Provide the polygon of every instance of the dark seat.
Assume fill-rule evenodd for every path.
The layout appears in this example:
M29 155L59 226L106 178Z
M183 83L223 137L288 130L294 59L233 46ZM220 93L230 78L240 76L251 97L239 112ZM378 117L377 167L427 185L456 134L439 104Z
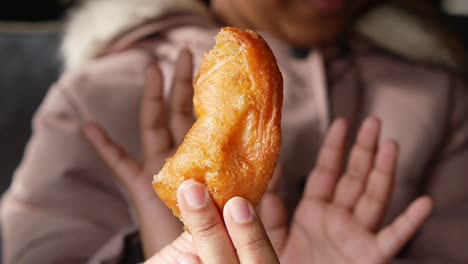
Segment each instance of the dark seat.
M31 132L31 118L50 86L57 78L60 66L57 52L59 40L59 35L55 25L32 25L4 24L0 23L0 165L0 194L4 192L10 183L11 177L23 154L23 150Z

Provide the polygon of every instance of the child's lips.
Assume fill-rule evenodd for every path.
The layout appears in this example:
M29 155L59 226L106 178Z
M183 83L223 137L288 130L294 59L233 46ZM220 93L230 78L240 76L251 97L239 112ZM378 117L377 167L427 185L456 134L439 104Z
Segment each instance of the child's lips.
M324 12L328 12L337 11L345 8L346 4L346 0L304 0L320 11Z

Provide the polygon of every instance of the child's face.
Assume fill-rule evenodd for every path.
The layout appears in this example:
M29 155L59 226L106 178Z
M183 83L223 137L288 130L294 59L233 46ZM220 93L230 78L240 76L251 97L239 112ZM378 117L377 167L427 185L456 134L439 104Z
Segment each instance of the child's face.
M266 30L274 34L288 42L292 45L300 47L308 47L327 43L335 40L349 25L352 18L369 0L213 0L212 5L215 13L222 19L230 25L245 28L249 28Z

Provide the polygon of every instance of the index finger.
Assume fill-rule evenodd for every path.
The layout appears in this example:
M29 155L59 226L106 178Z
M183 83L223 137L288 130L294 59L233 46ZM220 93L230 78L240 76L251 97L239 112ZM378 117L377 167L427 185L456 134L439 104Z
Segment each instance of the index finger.
M142 145L144 152L145 158L148 159L160 154L165 151L171 149L172 142L167 123L167 115L164 104L163 85L163 79L162 74L158 66L154 64L146 71L146 80L140 113L141 135Z
M177 62L176 69L169 100L169 114L170 116L169 125L176 145L181 144L185 136L194 123L193 108L193 103L194 89L192 84L193 62L192 54L188 50L184 49L180 54Z
M344 151L346 142L347 126L346 120L339 119L334 121L326 136L324 143L320 150L315 168L311 173L307 181L304 196L307 199L316 199L324 201L329 201L333 196L337 181L341 170L341 166L344 156Z
M223 220L219 213L217 208L204 185L193 180L186 180L179 188L177 194L178 204L184 223L192 235L195 248L199 256L204 264L215 264L220 263L233 264L237 264L238 260L233 245L224 225Z
M262 224L251 203L245 199L240 197L236 197L229 200L224 207L224 219L230 236L237 253L240 263L244 264L257 263L279 263L279 262L274 249Z

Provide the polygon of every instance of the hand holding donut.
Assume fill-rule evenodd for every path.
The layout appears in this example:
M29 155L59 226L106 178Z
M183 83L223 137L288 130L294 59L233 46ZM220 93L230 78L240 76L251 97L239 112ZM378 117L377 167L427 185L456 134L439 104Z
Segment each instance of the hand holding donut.
M210 195L205 185L192 180L187 180L178 188L177 197L180 211L186 227L191 233L185 232L176 240L146 262L148 264L174 264L178 263L197 264L210 264L263 263L274 264L279 262L263 226L252 204L246 199L239 197L232 198L225 205L222 213L218 212L218 207Z

